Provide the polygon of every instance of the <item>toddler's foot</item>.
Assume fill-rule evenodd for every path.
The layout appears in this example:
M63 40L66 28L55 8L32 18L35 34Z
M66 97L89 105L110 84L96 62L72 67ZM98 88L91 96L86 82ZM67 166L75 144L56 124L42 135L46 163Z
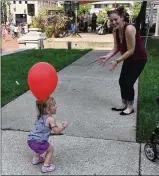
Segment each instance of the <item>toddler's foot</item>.
M44 158L43 157L39 157L37 158L33 158L32 163L34 165L44 162Z
M42 167L42 171L43 173L50 172L54 171L56 168L54 164L52 164L47 166L43 165Z

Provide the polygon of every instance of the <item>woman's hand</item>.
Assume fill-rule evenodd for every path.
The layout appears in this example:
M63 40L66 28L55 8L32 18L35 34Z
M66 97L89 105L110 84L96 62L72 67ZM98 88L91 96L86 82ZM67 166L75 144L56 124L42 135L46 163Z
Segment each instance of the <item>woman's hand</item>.
M110 64L109 70L112 71L117 65L118 64L117 61L112 61L108 64Z
M98 65L100 65L104 66L106 61L109 59L107 56L102 56L100 57L99 57L97 61Z

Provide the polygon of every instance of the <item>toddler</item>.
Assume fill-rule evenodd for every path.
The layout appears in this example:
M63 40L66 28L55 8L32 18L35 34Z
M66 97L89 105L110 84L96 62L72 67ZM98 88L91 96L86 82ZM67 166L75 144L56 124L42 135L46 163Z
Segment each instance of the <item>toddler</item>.
M52 130L55 133L53 134L58 134L62 132L68 125L68 123L66 122L62 123L61 125L57 126L55 120L52 116L54 114L56 114L56 109L57 109L55 100L53 97L49 97L44 101L36 101L36 105L38 113L38 116L36 121L35 122L34 127L30 132L28 136L28 141L27 141L29 146L34 152L34 156L32 162L34 165L44 162L44 164L42 167L42 171L43 173L50 172L55 170L55 165L54 165L52 160L53 158L53 152L54 150L52 145L48 142L49 136Z

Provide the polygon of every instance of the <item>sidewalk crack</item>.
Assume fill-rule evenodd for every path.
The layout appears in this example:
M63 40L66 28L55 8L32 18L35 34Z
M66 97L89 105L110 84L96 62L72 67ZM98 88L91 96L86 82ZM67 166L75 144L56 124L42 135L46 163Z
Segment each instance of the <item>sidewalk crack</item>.
M139 152L139 176L141 176L141 143L138 145L140 145Z

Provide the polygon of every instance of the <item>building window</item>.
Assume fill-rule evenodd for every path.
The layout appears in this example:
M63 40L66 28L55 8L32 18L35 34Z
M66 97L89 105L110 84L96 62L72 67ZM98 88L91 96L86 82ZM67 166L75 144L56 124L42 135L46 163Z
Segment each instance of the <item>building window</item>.
M21 1L19 1L19 4L21 4Z
M16 12L16 8L14 6L14 12Z
M13 4L16 4L16 1L13 1Z
M94 8L101 8L101 4L96 4L95 3Z
M30 16L34 16L35 14L35 4L27 4L28 14Z
M25 1L25 4L27 4L27 1Z
M26 14L26 9L24 9L24 13Z

